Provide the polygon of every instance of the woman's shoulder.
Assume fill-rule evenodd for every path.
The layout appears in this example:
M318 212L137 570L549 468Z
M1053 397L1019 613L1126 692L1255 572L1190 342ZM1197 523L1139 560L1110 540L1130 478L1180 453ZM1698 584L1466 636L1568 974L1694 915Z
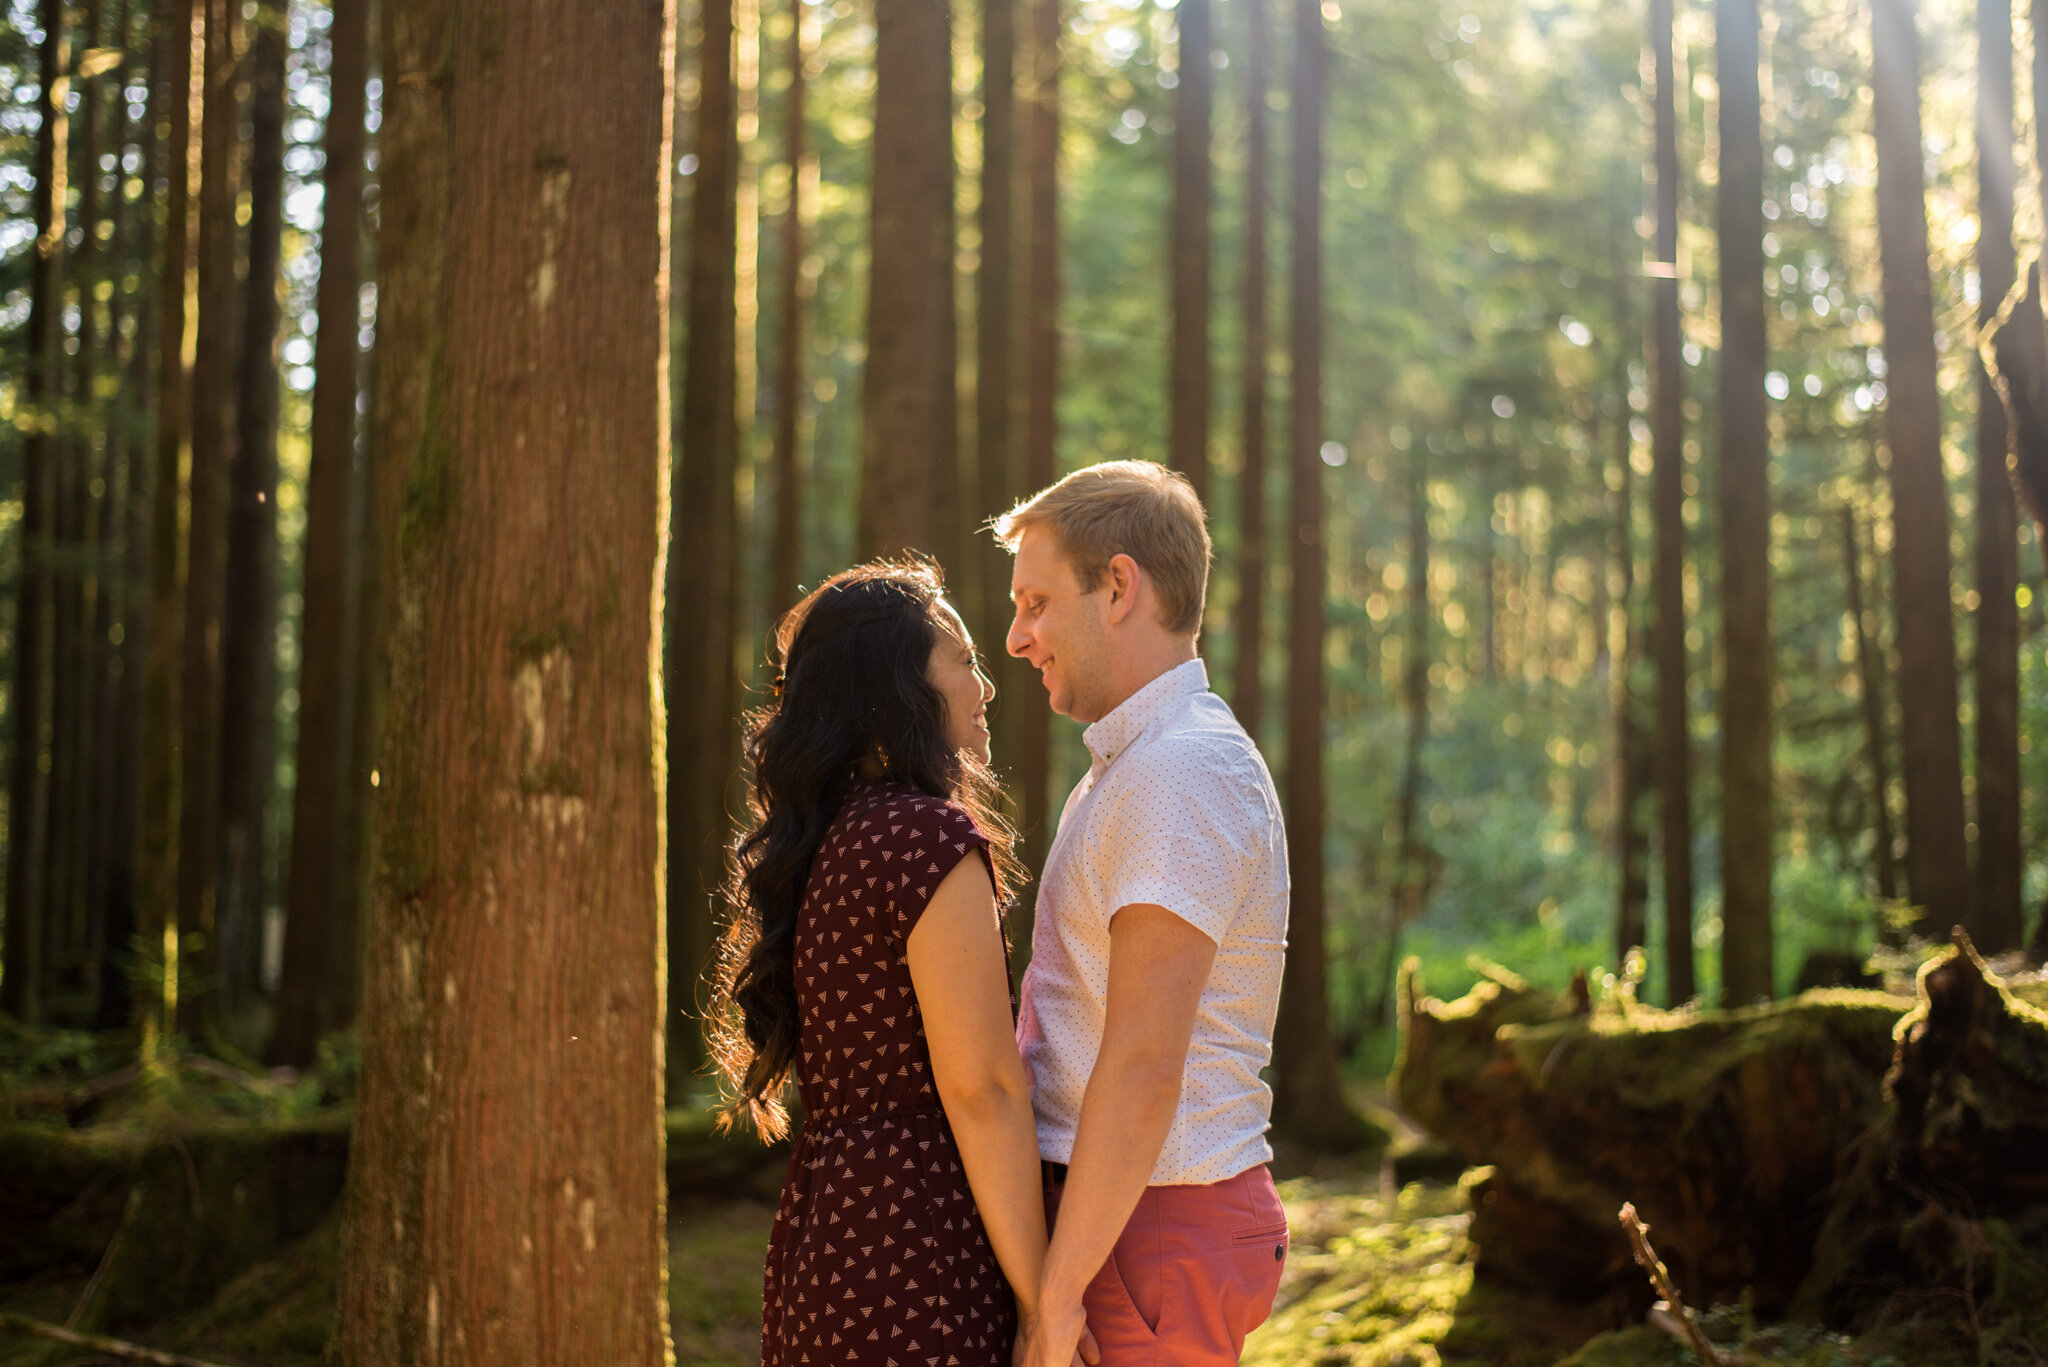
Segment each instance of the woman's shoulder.
M962 843L986 841L984 836L963 804L899 783L882 782L854 794L841 814L850 835L880 846L925 845L940 839Z

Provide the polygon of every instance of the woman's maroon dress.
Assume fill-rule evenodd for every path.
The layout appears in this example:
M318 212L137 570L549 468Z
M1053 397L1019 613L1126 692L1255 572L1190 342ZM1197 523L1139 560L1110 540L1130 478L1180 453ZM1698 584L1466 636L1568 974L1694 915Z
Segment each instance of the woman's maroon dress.
M937 886L961 859L985 847L984 837L961 807L891 782L857 784L815 856L793 946L802 1029L797 1073L804 1109L767 1256L762 1351L764 1367L1008 1367L1015 1310L971 1195L957 1146L937 1095L920 1011L905 958L906 941Z

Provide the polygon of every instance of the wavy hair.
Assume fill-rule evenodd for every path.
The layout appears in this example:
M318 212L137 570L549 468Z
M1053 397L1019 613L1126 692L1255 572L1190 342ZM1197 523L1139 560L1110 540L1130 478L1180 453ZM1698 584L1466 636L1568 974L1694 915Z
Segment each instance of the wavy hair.
M780 1098L798 1053L800 1023L794 959L795 939L812 864L854 781L878 768L887 779L962 805L988 839L998 905L1002 907L1024 879L1012 851L1014 833L1001 817L999 785L980 757L946 742L943 698L926 676L930 657L948 629L938 612L945 586L936 563L920 558L869 562L832 576L779 621L773 654L780 671L775 702L748 715L745 739L750 824L733 851L725 894L729 914L720 942L709 1023L710 1052L728 1095L720 1125L730 1127L744 1116L765 1140L785 1135L789 1118Z

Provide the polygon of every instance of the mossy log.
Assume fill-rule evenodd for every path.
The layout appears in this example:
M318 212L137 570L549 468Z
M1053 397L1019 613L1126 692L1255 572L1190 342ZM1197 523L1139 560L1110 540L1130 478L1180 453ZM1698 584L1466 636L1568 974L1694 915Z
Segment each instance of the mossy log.
M1397 1099L1416 1121L1493 1174L1474 1188L1479 1274L1574 1299L1649 1300L1615 1218L1623 1203L1632 1201L1651 1225L1679 1283L1704 1304L1752 1290L1761 1309L1783 1307L1799 1290L1827 1210L1825 1194L1842 1174L1851 1144L1883 1114L1881 1081L1892 1052L1892 1031L1911 1001L1877 992L1841 989L1812 992L1787 1002L1726 1013L1661 1012L1619 999L1593 1007L1581 993L1556 998L1500 971L1453 1004L1422 997L1412 969L1404 977L1403 1042L1396 1074Z
M1852 989L1815 990L1781 1003L1731 1012L1657 1012L1618 995L1599 1005L1537 991L1501 970L1456 1003L1423 998L1411 969L1404 977L1403 1040L1395 1091L1409 1115L1491 1174L1471 1184L1479 1275L1571 1298L1648 1302L1614 1216L1630 1200L1657 1231L1657 1245L1687 1295L1703 1305L1747 1296L1757 1311L1859 1326L1899 1310L1901 1290L1929 1293L1966 1308L1976 1335L1992 1323L2029 1323L2048 1303L2048 1019L2048 984L2004 985L1960 938L1921 971L1916 998Z

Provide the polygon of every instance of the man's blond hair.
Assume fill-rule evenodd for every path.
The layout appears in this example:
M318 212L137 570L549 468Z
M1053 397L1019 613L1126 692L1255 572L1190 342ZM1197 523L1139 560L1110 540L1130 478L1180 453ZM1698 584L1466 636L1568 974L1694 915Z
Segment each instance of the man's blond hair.
M1110 461L1079 469L994 519L991 525L997 539L1014 553L1025 531L1040 526L1051 528L1084 593L1097 590L1115 554L1128 554L1152 580L1159 594L1162 626L1173 633L1197 633L1201 624L1211 550L1205 511L1186 476L1149 461Z

